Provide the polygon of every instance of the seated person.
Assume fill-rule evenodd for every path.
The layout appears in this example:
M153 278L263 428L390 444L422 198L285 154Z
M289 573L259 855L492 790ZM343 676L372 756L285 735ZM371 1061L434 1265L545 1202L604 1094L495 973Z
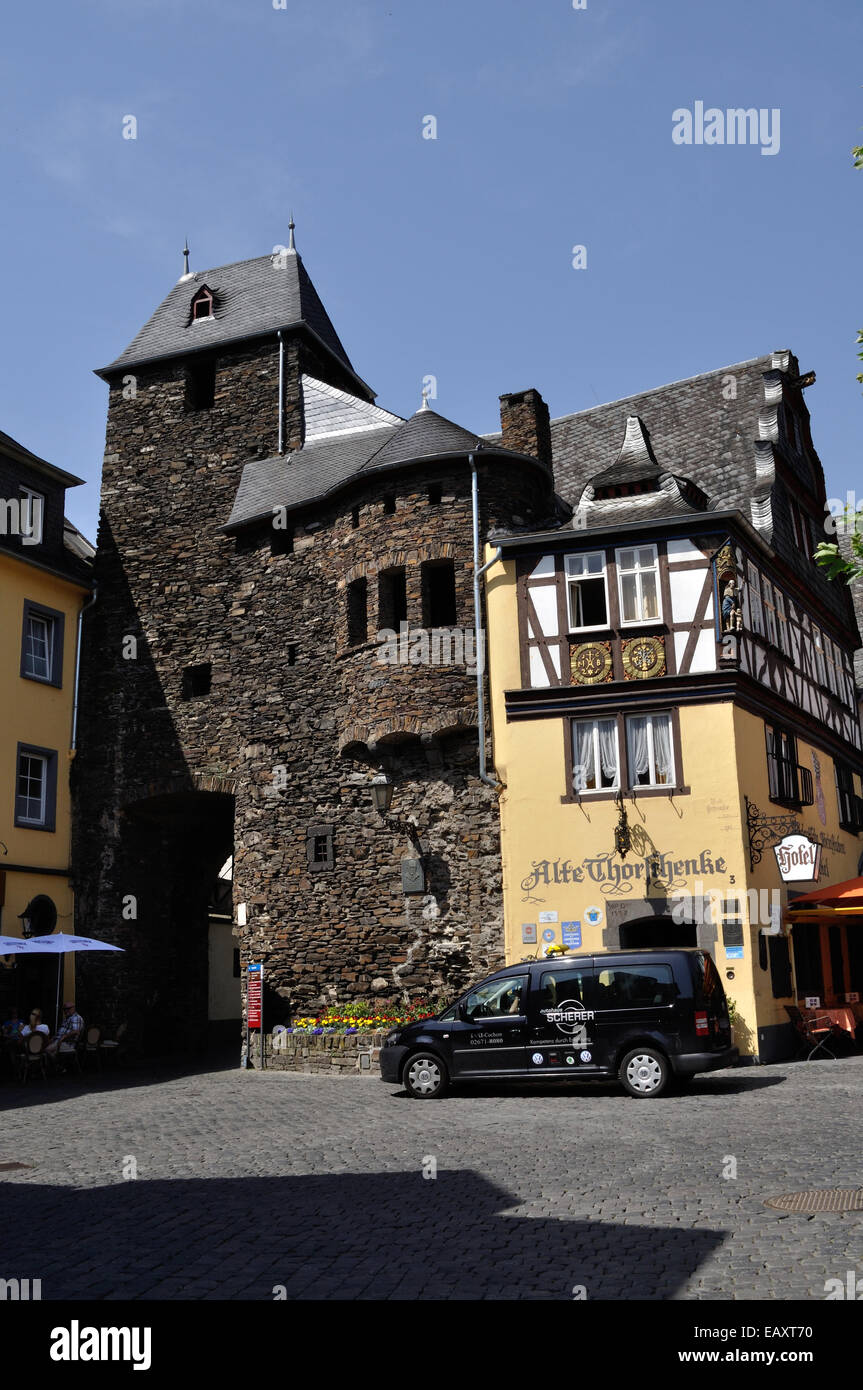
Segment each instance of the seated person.
M82 1017L75 1012L74 1003L68 1001L63 1004L64 1017L58 1029L57 1034L46 1050L53 1055L59 1052L73 1052L84 1026Z
M30 1012L28 1024L21 1029L21 1037L27 1037L34 1033L41 1033L47 1036L50 1035L50 1030L47 1024L42 1022L42 1014L41 1009L36 1008Z
M19 1017L17 1008L13 1007L10 1012L10 1016L2 1025L2 1035L4 1039L16 1038L20 1036L23 1025Z

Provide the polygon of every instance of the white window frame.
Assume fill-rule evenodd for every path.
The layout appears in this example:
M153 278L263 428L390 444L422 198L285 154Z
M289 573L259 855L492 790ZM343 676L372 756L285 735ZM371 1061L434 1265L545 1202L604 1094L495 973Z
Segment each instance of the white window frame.
M747 586L749 597L749 614L751 631L758 636L766 637L766 628L761 590L761 573L751 560L747 560Z
M779 646L777 626L777 612L775 604L775 590L773 584L766 576L762 576L761 581L764 617L766 626L766 634L769 642L775 647Z
M571 730L573 768L576 764L577 754L577 741L576 732L577 728L589 725L592 730L592 742L594 761L594 778L597 784L594 788L576 788L573 783L573 793L579 797L618 792L621 782L621 765L618 721L613 717L608 719L577 719L572 721ZM615 742L616 764L616 776L611 786L602 784L602 773L598 727L599 723L613 724Z
M779 649L787 656L791 656L790 632L788 626L788 621L785 604L785 596L779 588L774 585L773 589L777 623Z
M666 791L677 786L677 773L674 742L674 725L671 711L652 711L641 714L624 716L627 757L627 766L629 789L636 792L640 790L656 788ZM639 782L634 780L636 775L630 755L629 722L633 718L646 718L647 722L648 753L650 782ZM653 727L653 720L660 717L668 720L670 754L671 758L671 776L667 782L661 783L656 781L656 769Z
M615 560L617 575L618 598L620 609L620 628L631 628L648 626L663 622L663 609L661 579L659 565L658 546L654 543L642 543L622 547L615 550ZM643 596L641 575L648 572L654 573L656 578L657 617L651 618L624 619L623 577L635 574L636 580L637 605L640 611L643 607ZM634 570L630 569L622 571L620 556L626 551L638 552L649 549L653 554L653 565L643 570L639 564Z
M22 750L19 755L16 771L15 799L16 807L16 821L23 826L42 826L46 824L47 818L47 804L49 761L47 755ZM40 814L38 818L23 815L19 810L20 794L18 785L22 770L22 764L24 759L41 764L42 769L40 807ZM27 796L26 800L31 802L34 798Z
M828 686L825 652L824 648L825 636L821 629L813 623L811 629L815 664L818 682L823 686Z
M56 620L46 614L30 611L27 615L27 631L25 635L25 674L27 678L48 683L53 682L54 626ZM29 627L30 623L40 623L44 625L45 631L45 637L47 673L43 674L27 668L28 656L32 655L27 649L29 642Z
M19 517L21 540L31 545L41 544L44 537L44 527L46 503L44 495L24 485L19 485ZM33 535L29 534L29 527L33 523ZM38 526L34 525L38 518ZM40 504L37 510L36 503Z
M604 551L585 552L581 551L564 556L564 569L566 586L568 631L574 632L610 631L611 623L606 556ZM582 580L594 580L602 578L604 588L606 619L604 623L585 626L575 625L572 598L572 589ZM577 560L587 560L598 555L602 562L601 576L587 573L580 575L572 575L570 571L571 562Z

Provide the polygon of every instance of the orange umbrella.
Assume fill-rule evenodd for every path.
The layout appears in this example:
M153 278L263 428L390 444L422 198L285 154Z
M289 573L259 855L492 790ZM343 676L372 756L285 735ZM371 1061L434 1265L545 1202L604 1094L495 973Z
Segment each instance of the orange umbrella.
M788 903L788 909L793 912L802 907L815 908L831 908L835 910L856 911L863 911L863 876L832 885L828 885L797 897Z

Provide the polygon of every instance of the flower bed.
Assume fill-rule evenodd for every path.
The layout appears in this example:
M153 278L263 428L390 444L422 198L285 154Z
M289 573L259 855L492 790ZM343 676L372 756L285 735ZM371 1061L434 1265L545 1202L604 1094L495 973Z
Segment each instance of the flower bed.
M364 1000L349 1006L335 1006L316 1015L297 1017L287 1029L287 1033L309 1035L369 1033L386 1032L393 1028L434 1016L446 1006L439 1001L426 999L418 999L406 1004L369 1005Z

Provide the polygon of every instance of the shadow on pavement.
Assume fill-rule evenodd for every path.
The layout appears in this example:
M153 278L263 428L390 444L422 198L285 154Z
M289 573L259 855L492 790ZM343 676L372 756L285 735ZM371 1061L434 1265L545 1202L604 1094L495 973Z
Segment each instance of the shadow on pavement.
M49 1071L47 1079L34 1075L23 1085L8 1068L0 1072L0 1113L22 1107L59 1104L89 1092L99 1093L150 1085L171 1079L238 1070L239 1052L235 1047L185 1057L173 1055L162 1058L128 1059L120 1065L107 1062L101 1071L91 1066L85 1067L80 1075L75 1071L61 1072Z
M34 1175L3 1184L7 1217L3 1243L3 1278L42 1278L42 1300L121 1299L273 1299L280 1285L288 1299L516 1299L573 1300L575 1286L583 1286L588 1299L674 1299L725 1239L726 1231L527 1217L506 1212L518 1199L471 1170L444 1171L429 1181L418 1171L263 1178L123 1182L88 1190L39 1184Z

